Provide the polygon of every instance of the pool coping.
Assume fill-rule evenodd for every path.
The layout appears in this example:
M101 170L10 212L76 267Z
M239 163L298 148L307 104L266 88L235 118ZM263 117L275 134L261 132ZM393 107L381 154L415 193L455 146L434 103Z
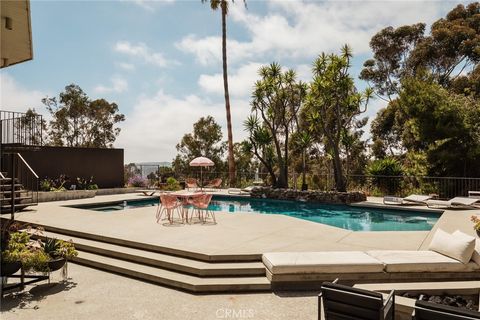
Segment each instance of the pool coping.
M17 213L17 220L54 228L86 233L139 243L149 246L158 246L190 253L212 261L217 257L226 258L245 257L257 259L264 252L295 251L345 251L385 249L406 250L419 250L428 247L429 240L436 229L440 227L448 232L452 232L458 229L466 233L474 234L469 218L472 213L480 214L480 210L457 211L445 210L431 231L352 231L283 215L263 215L259 214L233 215L221 212L215 212L219 223L214 228L191 226L175 229L156 224L153 220L154 214L151 207L143 208L136 208L132 215L123 211L109 215L97 211L65 207L65 205L112 202L120 200L138 200L152 197L126 194L115 196L98 196L92 199L84 199L43 203L29 211ZM363 202L355 205L363 206L368 205L379 207L379 199L369 199L368 203ZM407 209L419 209L418 205ZM136 230L143 230L139 234ZM431 212L440 210L427 210Z

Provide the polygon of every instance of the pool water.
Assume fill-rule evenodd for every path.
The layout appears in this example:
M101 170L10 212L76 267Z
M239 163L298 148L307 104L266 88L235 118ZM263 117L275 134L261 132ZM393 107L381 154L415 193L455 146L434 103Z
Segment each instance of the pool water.
M343 205L332 205L309 203L304 202L264 199L253 199L241 197L221 196L214 196L208 208L213 211L229 212L235 214L246 212L265 214L280 214L355 231L429 231L440 217L440 213L430 213L411 211L358 207ZM102 204L75 206L73 207L106 212L158 205L158 198Z

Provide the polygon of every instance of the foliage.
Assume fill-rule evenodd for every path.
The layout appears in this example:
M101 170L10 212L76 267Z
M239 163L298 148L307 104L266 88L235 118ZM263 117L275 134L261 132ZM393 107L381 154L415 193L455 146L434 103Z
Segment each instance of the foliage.
M172 164L174 171L188 174L192 172L192 167L188 166L190 161L197 157L203 156L212 160L215 164L216 170L221 171L224 166L222 159L225 149L225 144L221 142L222 138L221 126L217 124L212 116L208 116L206 117L201 117L193 126L193 132L185 134L177 145L176 148L178 153Z
M66 241L54 238L50 238L46 237L44 242L41 244L43 251L53 259L63 258L68 260L78 255L78 253L76 250L72 241Z
M50 122L49 132L50 144L56 146L83 147L99 147L101 148L112 147L113 143L120 132L120 128L113 127L118 123L125 120L124 115L119 113L119 109L117 104L108 102L104 99L91 100L78 85L72 84L65 87L64 91L60 93L59 97L47 97L41 100L53 118Z
M375 176L399 176L403 175L404 171L399 161L393 158L386 158L377 160L371 162L367 169L368 175Z
M404 171L401 164L394 158L385 158L371 162L367 169L367 174L371 176L371 181L374 187L374 190L380 191L380 194L384 194L386 193L392 195L397 194L398 190L402 187L402 179L395 178L403 175ZM389 178L390 175L393 178Z
M480 231L480 218L478 216L474 215L472 215L471 218L471 220L474 224L474 230L479 231Z
M283 71L279 63L273 63L268 66L260 67L259 74L261 79L256 82L252 96L252 113L243 124L249 135L249 141L252 151L269 172L274 187L284 188L288 186L289 144L292 133L298 129L298 115L306 94L306 85L298 80L294 70ZM273 167L273 159L277 168Z
M426 174L436 176L465 176L476 177L480 176L480 170L477 164L480 160L480 131L479 127L480 113L480 50L480 3L476 2L467 6L459 5L452 9L446 16L433 23L429 34L425 35L424 24L383 29L373 37L370 44L374 54L373 59L367 60L361 74L361 78L369 81L379 96L386 97L389 102L386 108L382 109L372 123L373 153L377 159L392 156L401 156L407 171L412 174Z
M47 123L44 119L39 117L39 115L34 108L32 109L29 108L24 115L18 118L18 121L15 121L16 130L14 134L18 135L17 140L21 140L26 139L30 145L39 145L47 143L47 138L46 134L47 130ZM24 128L28 128L28 130L32 134L26 134Z
M179 183L175 178L171 177L168 177L166 181L166 185L165 190L173 191L180 190L181 188Z
M389 101L393 100L392 96L399 93L400 82L401 78L407 74L409 65L408 60L409 55L419 41L424 38L425 25L423 22L408 26L402 26L396 29L391 26L383 29L372 37L369 45L374 53L374 58L366 61L360 75L360 79L366 80L375 90L379 97L385 97Z
M81 190L94 190L98 189L98 185L94 184L93 181L93 176L89 177L91 178L85 178L77 177L76 180L76 189Z
M372 95L373 90L367 89L363 92L358 92L352 78L349 73L350 63L352 56L351 49L345 44L340 55L323 53L315 60L313 70L314 77L310 86L306 102L306 118L312 133L319 143L324 143L326 151L331 157L334 170L335 186L338 191L346 191L346 179L344 173L344 165L341 158L342 148L342 138L350 134L349 130L356 130L356 117L366 111L366 107Z
M54 179L47 177L44 179L40 181L40 183L39 187L41 191L50 191L57 192L64 191L66 190L65 185L71 179L65 175L63 174L58 177Z
M402 88L398 97L393 103L389 105L388 109L395 110L391 118L384 118L381 113L377 116L375 128L382 127L382 131L387 135L397 136L409 154L417 154L416 158L423 163L418 165L413 157L409 156L409 167L426 166L426 170L416 170L434 176L480 176L480 169L477 164L480 160L480 103L473 98L450 92L434 82L431 78L415 78L402 79Z
M11 233L6 249L2 251L2 261L7 262L21 262L23 267L26 271L32 270L37 271L48 271L48 263L49 259L47 254L42 250L37 247L35 247L30 239L30 236L27 232L24 231L18 232Z
M421 40L415 48L409 58L410 64L415 71L424 69L428 69L434 77L435 81L447 89L465 70L469 70L480 61L480 2L474 2L466 6L462 5L458 5L449 12L446 17L438 20L432 24L430 35Z
M141 175L141 171L140 168L137 167L135 163L131 163L124 165L124 182L127 186L128 185L128 181L135 175Z
M148 184L148 180L140 175L134 175L127 181L128 186L135 187L146 187Z

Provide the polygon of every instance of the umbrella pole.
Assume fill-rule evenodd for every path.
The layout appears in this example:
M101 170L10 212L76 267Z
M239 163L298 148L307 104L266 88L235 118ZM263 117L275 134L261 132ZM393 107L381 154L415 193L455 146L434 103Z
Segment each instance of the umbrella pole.
M201 167L201 191L203 191L203 170L202 172L203 167L201 165L200 169Z

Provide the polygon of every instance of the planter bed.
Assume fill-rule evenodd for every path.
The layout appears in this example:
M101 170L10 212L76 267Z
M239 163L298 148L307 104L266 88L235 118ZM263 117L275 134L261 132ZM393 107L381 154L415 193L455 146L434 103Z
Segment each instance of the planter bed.
M90 190L77 190L55 191L43 191L38 193L38 202L62 201L79 199L92 198L98 195L108 195L121 194L132 193L136 192L139 188L104 188L106 189Z

